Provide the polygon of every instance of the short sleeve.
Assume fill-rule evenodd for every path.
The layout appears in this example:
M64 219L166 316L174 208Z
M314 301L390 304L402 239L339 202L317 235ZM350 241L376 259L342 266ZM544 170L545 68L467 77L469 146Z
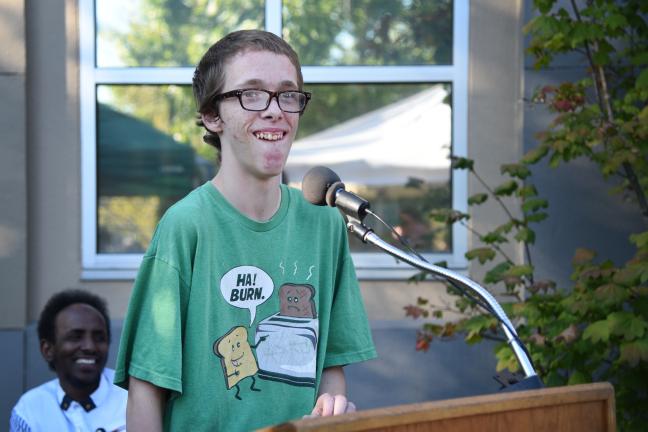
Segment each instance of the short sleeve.
M9 432L31 432L31 428L27 421L21 416L19 414L15 408L11 412L9 423Z
M129 375L158 386L182 393L182 341L183 315L188 289L179 272L173 265L155 256L146 256L143 260L132 293L121 337L115 377L115 384L127 389Z
M346 231L342 228L340 244L341 246L340 261L335 279L334 295L331 310L330 325L324 367L336 366L359 362L371 359L377 356L373 342L363 301L361 296L353 262L349 252L348 241Z

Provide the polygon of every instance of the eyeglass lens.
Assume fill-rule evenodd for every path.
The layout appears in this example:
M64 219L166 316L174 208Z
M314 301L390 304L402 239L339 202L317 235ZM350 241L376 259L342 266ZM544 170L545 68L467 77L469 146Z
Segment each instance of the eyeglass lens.
M244 90L239 97L243 108L250 110L265 110L269 105L271 96L275 96L267 92L256 90ZM277 98L280 109L287 112L300 112L304 108L306 101L306 97L303 93L295 91L286 91L277 93Z

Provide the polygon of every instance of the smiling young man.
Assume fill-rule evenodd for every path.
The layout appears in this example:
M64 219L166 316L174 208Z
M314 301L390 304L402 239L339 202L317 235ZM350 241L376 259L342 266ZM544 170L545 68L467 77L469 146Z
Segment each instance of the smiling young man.
M336 210L309 205L298 191L281 184L281 176L302 115L311 96L303 90L303 80L297 54L280 37L264 31L239 31L228 35L209 49L196 68L193 86L206 141L219 149L220 166L216 176L170 208L161 220L143 260L133 290L122 335L115 382L129 389L127 417L129 430L249 430L309 415L335 415L355 410L347 399L343 365L373 358L375 353L351 258L343 219Z
M51 369L59 377L25 393L13 409L10 421L10 431L96 431L100 430L111 431L125 427L127 393L122 389L113 385L114 371L105 368L110 340L109 315L104 301L96 295L80 290L67 290L54 295L48 302L42 312L38 324L38 331L41 353Z

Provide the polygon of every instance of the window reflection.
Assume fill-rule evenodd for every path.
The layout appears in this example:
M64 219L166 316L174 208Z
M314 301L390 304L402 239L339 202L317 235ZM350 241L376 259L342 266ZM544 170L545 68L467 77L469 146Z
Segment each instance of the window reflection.
M307 86L314 98L300 121L300 131L291 152L285 174L290 186L300 187L304 173L313 165L325 165L337 172L350 190L368 199L377 213L398 230L414 246L422 251L451 251L451 235L446 227L430 221L426 214L434 208L449 207L451 202L449 154L451 143L451 87L446 84L324 84ZM103 85L98 87L97 124L97 175L98 253L141 253L146 249L158 220L168 207L194 188L215 175L215 153L213 148L202 142L202 131L195 124L194 104L189 86L163 85ZM382 238L395 242L391 233L369 220ZM351 237L352 251L375 251Z
M300 134L291 151L286 169L287 176L292 185L298 187L306 171L316 165L324 165L334 170L350 189L369 200L374 211L399 230L414 246L425 251L447 251L451 249L450 234L446 227L429 220L427 213L434 208L450 207L450 168L451 124L450 87L446 85L396 85L379 84L375 85L318 85L308 86L314 95L313 102L303 120L307 135ZM352 251L374 251L371 247L352 239ZM392 237L391 233L375 224L376 232L385 239ZM335 121L328 121L339 106L345 117L341 119L339 111ZM356 100L364 103L353 104Z
M96 0L97 34L97 67L169 67L194 66L210 45L232 31L244 29L263 29L265 25L264 12L265 0L182 0Z
M443 65L452 63L452 14L453 6L451 0L320 0L316 1L294 0L283 0L283 37L297 50L303 65L320 65L324 66L343 65Z
M200 132L194 122L193 103L189 86L100 86L98 93L97 122L97 177L98 251L102 253L141 253L146 249L158 220L167 208L194 188L214 175L214 151L208 146L200 142Z

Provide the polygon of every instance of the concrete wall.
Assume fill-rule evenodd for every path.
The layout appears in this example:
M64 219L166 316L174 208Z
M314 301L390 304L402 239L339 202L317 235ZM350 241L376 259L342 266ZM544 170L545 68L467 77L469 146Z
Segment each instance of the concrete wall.
M34 324L48 297L65 288L84 288L107 298L116 330L109 365L113 363L120 320L125 315L131 281L81 281L81 206L78 37L77 5L75 0L21 1L5 0L0 7L0 88L3 96L0 103L0 129L2 148L0 163L0 197L13 205L0 207L0 265L3 302L0 317L0 367L4 383L0 405L0 424L22 391L52 377L38 353ZM494 371L495 360L488 343L468 348L460 339L451 343L435 343L427 354L414 351L416 327L421 323L404 320L402 307L420 295L444 301L444 289L431 283L414 286L395 281L365 282L362 287L381 359L350 367L348 371L352 397L364 408L491 392L497 387L490 377ZM499 164L520 157L522 112L520 102L521 76L520 0L472 0L471 5L469 96L469 156L478 160L487 180L497 175ZM483 207L475 216L476 222L486 228L497 215L497 208ZM470 183L471 194L478 189Z
M26 121L26 41L24 0L5 0L0 5L0 118L0 215L0 344L2 348L0 358L0 379L3 389L0 393L0 415L5 414L24 386L23 328L27 320L27 244L28 222L27 199L27 159L28 155Z

